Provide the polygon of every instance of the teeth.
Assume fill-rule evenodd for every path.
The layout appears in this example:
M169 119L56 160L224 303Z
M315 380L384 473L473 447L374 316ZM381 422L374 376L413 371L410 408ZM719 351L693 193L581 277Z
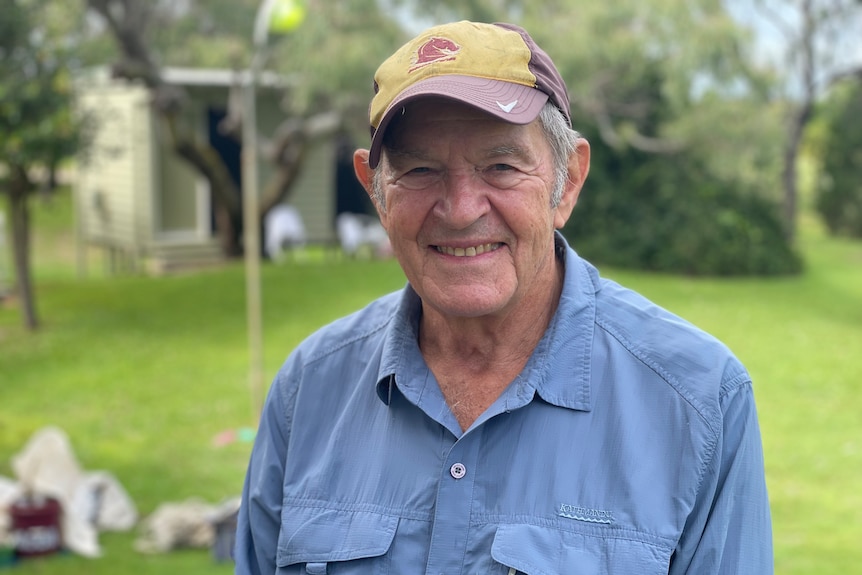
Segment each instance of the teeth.
M454 248L439 246L435 247L439 252L457 257L470 257L483 254L495 250L502 245L498 243L489 243L476 246L472 246L467 248Z

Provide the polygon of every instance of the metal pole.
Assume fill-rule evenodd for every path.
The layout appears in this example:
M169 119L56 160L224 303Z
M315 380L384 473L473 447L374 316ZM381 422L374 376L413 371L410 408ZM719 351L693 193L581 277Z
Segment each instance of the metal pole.
M267 38L267 22L275 0L265 0L258 9L253 36L253 53L250 71L244 88L242 164L242 198L244 237L244 254L246 278L246 293L249 357L249 384L253 421L258 424L263 402L263 357L261 268L260 209L258 171L256 94Z
M6 235L5 216L4 212L0 211L0 302L6 296L8 291L11 291L11 283L7 274L6 263Z

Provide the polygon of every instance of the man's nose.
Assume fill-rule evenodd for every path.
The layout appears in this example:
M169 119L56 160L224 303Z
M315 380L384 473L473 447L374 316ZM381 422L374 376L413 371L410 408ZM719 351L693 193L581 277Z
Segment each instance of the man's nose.
M443 192L435 207L435 214L453 229L466 229L489 211L489 200L483 190L483 181L471 170L466 171L450 171L444 181Z

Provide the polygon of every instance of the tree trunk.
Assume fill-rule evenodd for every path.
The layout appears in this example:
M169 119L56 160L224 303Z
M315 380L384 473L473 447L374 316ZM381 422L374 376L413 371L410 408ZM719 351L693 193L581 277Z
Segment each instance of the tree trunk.
M16 286L21 308L23 324L28 330L33 331L37 329L38 325L35 302L35 296L32 283L30 264L30 220L28 202L28 196L32 185L25 170L19 166L11 166L10 186L8 191L12 236L12 245L14 265L16 277Z
M807 100L793 116L789 130L788 139L784 152L782 175L782 182L784 190L783 207L783 215L785 226L785 236L790 243L795 242L796 228L796 221L798 209L798 157L805 128L810 119L813 112L813 103Z
M791 117L787 145L785 149L784 166L782 176L785 195L784 200L784 215L787 239L791 244L795 241L798 197L798 185L797 170L799 153L805 129L812 116L817 92L815 77L815 41L818 24L815 12L815 6L813 0L804 0L800 7L801 14L800 71L803 87L802 102Z

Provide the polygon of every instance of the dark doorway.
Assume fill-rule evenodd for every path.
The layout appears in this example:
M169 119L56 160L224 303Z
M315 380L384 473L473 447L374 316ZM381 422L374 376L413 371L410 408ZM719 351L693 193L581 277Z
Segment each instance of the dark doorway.
M236 187L237 199L241 201L241 143L232 137L224 134L219 130L219 125L226 116L226 110L217 108L208 108L207 112L208 126L208 138L210 144L222 158ZM215 215L211 208L211 230L215 231Z
M355 175L353 164L353 154L356 148L348 134L342 134L337 137L336 160L336 202L335 217L345 212L360 214L375 214L373 206L367 194Z

